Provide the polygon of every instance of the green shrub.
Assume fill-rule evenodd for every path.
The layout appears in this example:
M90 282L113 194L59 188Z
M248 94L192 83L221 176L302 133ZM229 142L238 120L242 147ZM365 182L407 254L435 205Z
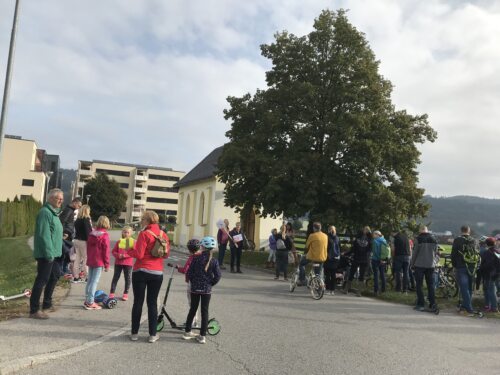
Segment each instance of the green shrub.
M41 207L41 203L30 197L19 200L16 196L13 201L8 200L5 202L0 202L0 238L10 237L14 237L33 234L36 220L36 216Z

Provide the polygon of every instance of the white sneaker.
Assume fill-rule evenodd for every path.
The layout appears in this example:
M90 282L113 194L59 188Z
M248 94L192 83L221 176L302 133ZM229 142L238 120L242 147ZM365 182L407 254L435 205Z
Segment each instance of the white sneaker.
M185 332L182 337L183 339L188 340L193 339L199 336L192 332Z
M199 342L197 343L203 344L207 343L206 342L205 336L202 336L200 335L196 337L196 340Z
M133 341L138 341L139 337L138 334L131 334L130 336L130 340Z
M159 335L154 335L156 336L149 336L148 341L149 343L153 343L159 340Z

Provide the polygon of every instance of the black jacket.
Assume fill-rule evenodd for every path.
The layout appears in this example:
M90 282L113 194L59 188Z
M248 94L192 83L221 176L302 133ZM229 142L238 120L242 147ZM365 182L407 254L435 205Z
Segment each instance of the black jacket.
M60 214L59 218L63 227L63 231L70 232L68 233L74 234L74 214L75 208L69 205L67 205Z
M75 239L83 241L87 241L89 233L92 231L92 227L90 218L79 218L75 221L74 225L75 231Z
M277 242L278 239L282 239L284 242L286 249L277 249L278 252L282 251L286 251L287 252L292 250L293 243L292 239L288 236L285 235L285 238L283 238L281 232L279 233L277 233L274 237Z
M410 246L409 240L406 234L399 232L394 237L394 244L395 256L409 256L411 255Z
M481 265L479 270L481 275L483 279L488 280L497 280L499 276L500 270L500 258L497 257L496 252L494 248L490 248L481 255Z
M356 237L349 252L345 254L346 256L353 255L353 259L356 263L361 264L368 263L371 250L371 237L364 235Z

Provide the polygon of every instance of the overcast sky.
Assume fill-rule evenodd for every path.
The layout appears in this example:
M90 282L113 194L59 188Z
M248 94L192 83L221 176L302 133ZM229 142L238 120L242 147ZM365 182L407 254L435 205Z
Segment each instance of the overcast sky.
M424 146L420 170L420 186L433 196L472 195L500 198L500 174L495 171L500 154L500 1L376 0L327 1L279 0L86 0L22 0L6 133L36 140L39 147L60 155L63 168L76 168L78 160L98 159L169 167L187 172L212 150L226 142L225 133L231 125L222 118L227 95L239 96L265 86L265 72L271 65L260 54L259 44L272 42L274 32L286 30L297 35L309 34L314 20L324 8L346 8L351 22L364 33L381 64L381 73L394 84L393 101L398 109L405 109L414 114L427 113L432 127L438 131L438 141ZM3 84L15 0L0 0L0 77Z

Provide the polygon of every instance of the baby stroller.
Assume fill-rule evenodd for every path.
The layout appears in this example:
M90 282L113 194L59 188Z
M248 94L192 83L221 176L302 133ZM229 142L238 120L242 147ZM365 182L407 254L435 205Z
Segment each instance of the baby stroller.
M352 258L348 256L341 255L340 258L338 266L336 272L336 286L340 288L344 288L345 284L347 281L350 270L350 269L352 262Z

